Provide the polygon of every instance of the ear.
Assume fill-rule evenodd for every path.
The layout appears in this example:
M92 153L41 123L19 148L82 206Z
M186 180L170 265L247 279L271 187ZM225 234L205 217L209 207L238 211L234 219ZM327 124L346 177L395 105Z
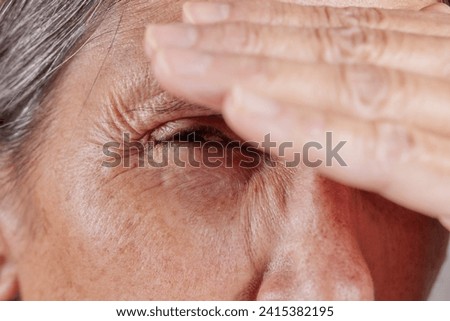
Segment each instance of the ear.
M8 245L4 237L0 226L0 301L13 300L19 297L19 292L18 279L17 268L15 263L9 250Z

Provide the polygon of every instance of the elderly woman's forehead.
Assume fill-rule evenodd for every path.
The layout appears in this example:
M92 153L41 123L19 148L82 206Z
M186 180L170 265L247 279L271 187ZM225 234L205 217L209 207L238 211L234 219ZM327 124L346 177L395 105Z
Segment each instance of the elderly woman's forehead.
M112 1L109 9L102 18L102 22L96 33L97 36L112 33L116 33L116 37L125 32L134 31L137 35L149 23L164 23L177 21L181 21L181 10L183 3L188 0L155 0L151 1L145 0L125 0L123 1ZM440 0L281 0L281 1L313 6L329 6L344 7L349 6L376 7L394 9L418 9L434 3L443 2ZM224 0L224 2L241 1L256 1L254 0ZM218 1L216 0L203 0L206 1Z
M181 12L182 4L186 1L174 0L176 1L162 0L151 1L143 0L133 0L117 1L111 0L105 4L108 10L102 10L98 18L99 22L96 26L96 30L83 45L84 50L91 51L96 48L102 50L106 47L109 48L112 41L116 47L122 42L129 42L130 38L137 38L143 36L143 32L146 25L150 23L165 23L181 20Z
M110 10L107 19L109 23L116 23L122 19L126 19L130 23L166 22L179 20L181 16L180 10L184 2L189 0L155 0L151 1L143 0L126 0L124 1L115 1L112 6L114 10ZM331 6L340 7L351 6L372 7L391 8L404 9L402 8L417 9L434 3L443 2L440 0L272 0L274 1L289 2L303 5L318 6ZM256 0L225 0L222 2L245 1L258 1ZM202 0L205 1L213 1L217 2L217 0Z
M370 7L393 8L421 8L430 4L442 2L441 0L272 0L275 1L313 6L333 6L338 7L353 6ZM183 3L190 0L155 0L151 1L139 0L127 0L115 2L115 6L122 8L132 9L130 11L136 10L143 14L148 14L147 10L153 10L153 13L162 14L162 18L176 18ZM259 1L257 0L223 0L223 2L250 1ZM201 0L204 1L209 1L220 2L220 0ZM175 17L173 15L175 10ZM138 16L133 17L138 18Z

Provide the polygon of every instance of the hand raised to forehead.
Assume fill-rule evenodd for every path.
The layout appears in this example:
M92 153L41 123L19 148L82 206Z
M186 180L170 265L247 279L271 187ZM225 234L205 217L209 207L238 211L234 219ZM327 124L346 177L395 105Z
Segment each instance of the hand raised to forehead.
M146 40L147 53L153 58L153 66L156 77L167 90L188 100L222 110L230 126L246 139L253 140L270 131L277 141L293 141L299 146L308 141L324 142L326 131L331 131L337 141L348 141L342 155L348 165L319 166L318 171L324 175L345 184L377 193L401 205L437 218L449 228L450 172L450 46L450 9L445 4L437 4L418 10L311 6L275 1L240 1L236 2L189 2L184 5L184 23L149 27ZM315 157L325 158L324 150L317 150Z

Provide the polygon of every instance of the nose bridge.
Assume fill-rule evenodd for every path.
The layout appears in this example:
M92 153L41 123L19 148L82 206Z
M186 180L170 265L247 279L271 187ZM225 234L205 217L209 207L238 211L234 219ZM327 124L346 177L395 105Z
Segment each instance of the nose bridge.
M288 215L291 219L280 233L273 251L269 259L257 297L258 300L369 300L374 298L373 282L368 268L356 240L353 236L351 226L344 214L340 215L326 211L310 212L298 209L297 214L295 201Z

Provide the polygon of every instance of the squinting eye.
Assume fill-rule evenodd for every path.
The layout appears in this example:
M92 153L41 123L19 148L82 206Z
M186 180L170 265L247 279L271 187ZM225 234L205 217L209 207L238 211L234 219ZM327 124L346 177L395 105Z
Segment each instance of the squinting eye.
M170 140L172 142L183 142L194 143L217 142L226 144L231 141L229 138L216 128L207 126L198 126L200 127L186 128L181 130L172 136Z
M224 146L233 141L238 141L240 140L226 125L222 117L216 116L209 116L205 117L187 118L166 123L153 131L150 135L149 139L153 141L157 145L171 145L180 143L181 144L203 144L207 142L213 142L223 144Z
M234 133L225 123L221 116L208 116L204 117L186 118L168 122L153 130L147 137L148 141L152 141L154 147L160 146L165 149L170 148L177 148L176 146L199 148L208 148L213 147L227 152L227 157L233 155L242 159L251 161L256 159L264 159L264 163L271 162L270 156L259 150L251 142L245 142Z

